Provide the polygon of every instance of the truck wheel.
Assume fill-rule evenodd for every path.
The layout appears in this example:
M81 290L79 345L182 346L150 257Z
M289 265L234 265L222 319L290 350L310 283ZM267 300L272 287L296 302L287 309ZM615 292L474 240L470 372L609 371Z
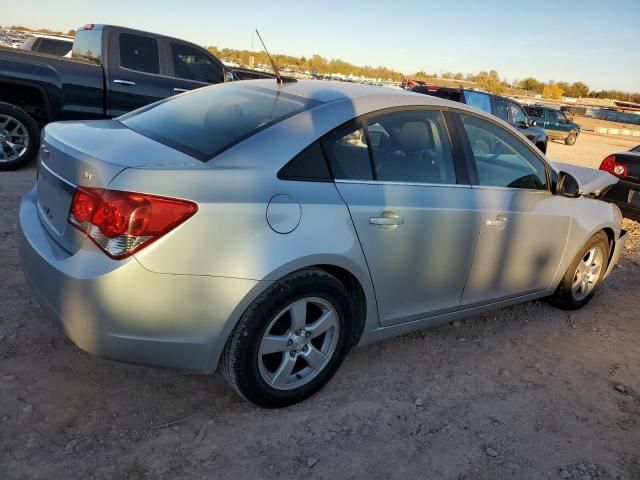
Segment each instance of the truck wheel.
M27 164L35 158L39 148L39 133L38 128L34 120L23 110L10 104L0 102L0 171L5 170L14 170Z
M577 139L577 135L575 132L571 132L565 139L565 144L571 146L575 144Z

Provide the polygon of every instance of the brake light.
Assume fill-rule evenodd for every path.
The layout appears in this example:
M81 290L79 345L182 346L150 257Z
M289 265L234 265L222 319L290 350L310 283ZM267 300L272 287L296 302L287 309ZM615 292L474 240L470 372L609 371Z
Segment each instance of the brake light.
M85 30L92 30L94 28L94 24L85 24L83 28Z
M190 201L131 192L108 190L78 186L75 191L71 205L68 220L70 224L84 233L109 256L116 259L125 258L140 250L178 226L197 212L197 205Z
M610 173L621 178L626 176L628 171L626 166L622 164L618 163L615 155L608 155L602 162L599 169Z

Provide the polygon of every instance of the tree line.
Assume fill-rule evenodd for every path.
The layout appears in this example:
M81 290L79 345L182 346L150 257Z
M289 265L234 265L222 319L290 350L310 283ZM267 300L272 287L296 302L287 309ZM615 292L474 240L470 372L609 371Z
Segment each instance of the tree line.
M460 72L445 72L439 75L437 73L429 74L423 71L416 72L415 77L427 78L437 78L468 81L476 83L482 88L493 93L501 94L511 89L521 89L533 94L540 94L545 98L560 99L564 96L578 98L584 97L595 98L603 98L640 103L640 92L630 93L617 90L590 90L589 86L583 82L577 81L572 83L561 81L553 81L543 82L533 77L529 77L511 82L501 79L495 70L488 71L482 71L476 74L464 74Z
M62 35L75 36L76 31L73 29L68 30L66 33L64 32L43 28L37 29L32 29L32 28L19 25L14 25L5 28L12 30L30 32L34 32L46 34L51 35Z

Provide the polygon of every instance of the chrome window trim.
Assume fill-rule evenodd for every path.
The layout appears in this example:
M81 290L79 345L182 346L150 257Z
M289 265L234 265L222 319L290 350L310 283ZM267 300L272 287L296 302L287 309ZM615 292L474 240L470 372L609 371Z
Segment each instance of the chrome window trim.
M498 186L476 185L472 185L472 188L476 189L491 190L504 190L518 192L522 191L523 192L540 193L544 193L553 196L553 194L547 189L531 189L527 188L505 187Z
M395 181L362 180L342 179L334 179L334 183L347 184L360 184L383 185L408 186L440 187L444 187L451 188L449 187L464 188L471 188L471 185L465 184L434 183L409 182Z

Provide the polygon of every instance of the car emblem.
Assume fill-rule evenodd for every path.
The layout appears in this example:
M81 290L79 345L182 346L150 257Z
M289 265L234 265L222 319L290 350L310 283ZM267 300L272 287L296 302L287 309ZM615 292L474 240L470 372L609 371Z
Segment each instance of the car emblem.
M83 172L83 177L88 180L91 180L93 178L93 174L87 171Z

